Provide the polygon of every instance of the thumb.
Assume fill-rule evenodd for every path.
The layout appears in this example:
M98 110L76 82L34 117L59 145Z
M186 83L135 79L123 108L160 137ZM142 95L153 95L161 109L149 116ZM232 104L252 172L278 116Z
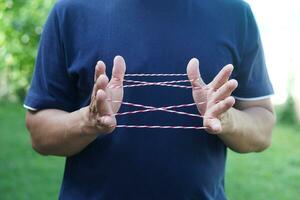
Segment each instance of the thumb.
M110 82L111 85L117 86L121 86L123 83L123 81L126 69L126 64L124 58L121 56L116 56L114 59L114 65L112 71L112 76Z
M193 88L197 87L201 88L205 86L206 85L202 79L200 73L199 67L199 63L198 59L194 58L192 58L189 62L187 66L187 74Z

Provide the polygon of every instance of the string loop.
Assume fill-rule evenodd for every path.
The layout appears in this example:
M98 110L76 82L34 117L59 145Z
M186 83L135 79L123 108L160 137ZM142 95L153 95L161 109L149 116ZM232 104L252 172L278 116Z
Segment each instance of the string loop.
M178 111L174 109L195 106L205 104L205 102L174 105L160 107L156 107L133 103L118 101L108 100L114 103L120 103L124 105L140 108L144 108L142 109L112 114L115 116L119 116L130 115L140 113L159 111L182 115L191 116L189 117L205 118L199 114L189 113L182 111ZM128 84L127 85L121 86L112 86L111 89L118 88L122 88L120 87L128 88L148 86L158 86L171 87L189 89L193 88L192 86L184 85L180 85L180 83L188 83L194 80L178 80L158 82L151 82L135 80L125 79L122 81ZM170 125L166 126L152 125L117 125L116 128L137 128L160 129L195 129L197 130L206 129L206 127L196 126L192 126ZM187 74L125 74L125 77L174 77L187 76Z

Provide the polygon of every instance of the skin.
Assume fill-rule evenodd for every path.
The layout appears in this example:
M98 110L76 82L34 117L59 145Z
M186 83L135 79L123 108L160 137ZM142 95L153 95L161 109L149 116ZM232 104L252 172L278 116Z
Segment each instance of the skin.
M43 155L71 156L81 151L97 137L112 133L116 125L116 118L112 114L118 112L120 104L111 101L122 101L124 92L122 87L126 66L124 59L120 56L115 56L111 79L109 80L105 73L105 64L100 60L95 67L95 83L91 97L91 101L90 105L74 112L69 113L61 110L53 109L49 109L41 110L36 112L28 111L26 115L26 124L31 136L32 145L35 150ZM197 59L191 59L187 67L187 73L193 87L193 98L196 103L206 102L198 105L198 110L204 117L203 123L207 130L211 134L216 134L228 147L237 152L243 153L252 152L258 152L264 150L270 145L271 141L272 128L275 122L275 118L271 102L267 99L256 101L235 101L231 94L236 88L238 84L236 80L228 80L233 70L233 65L226 65L218 74L211 83L206 84L202 81L199 69L199 63Z
M114 64L112 72L112 76L110 82L105 73L106 69L105 64L101 61L98 62L95 69L94 85L90 105L79 110L69 113L61 110L53 109L49 109L41 110L36 112L28 111L26 115L26 125L31 135L32 148L43 155L71 156L81 151L89 144L99 136L109 134L114 130L116 123L116 119L112 114L118 112L121 103L113 103L107 100L108 99L115 101L122 101L123 97L123 87L112 88L116 86L122 86L126 67L124 59L120 56L116 56L114 60Z
M228 147L234 151L241 153L258 152L265 150L271 143L272 129L275 123L275 116L272 104L270 98L254 101L236 101L231 95L238 85L237 80L228 80L233 70L233 65L226 65L208 85L204 83L201 77L199 69L199 61L193 57L187 67L187 73L193 87L193 98L196 103L205 102L205 104L197 104L198 106L199 113L204 116L203 124L208 132L212 134L216 134Z

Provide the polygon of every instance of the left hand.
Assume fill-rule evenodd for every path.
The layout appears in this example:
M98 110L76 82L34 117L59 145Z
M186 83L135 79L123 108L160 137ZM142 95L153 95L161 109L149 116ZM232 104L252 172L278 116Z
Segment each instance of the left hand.
M90 105L81 109L81 112L84 117L85 126L84 131L92 135L97 134L106 134L110 133L115 129L117 122L115 117L113 114L118 112L123 98L123 81L125 73L126 67L125 60L120 56L116 56L114 59L114 64L112 70L112 76L110 82L106 74L106 66L104 62L100 61L97 64L95 68L94 82L93 92L92 92ZM116 101L118 102L111 102Z
M231 126L232 126L229 111L233 106L236 100L231 96L232 92L236 89L238 85L237 81L233 79L229 81L229 78L233 70L233 66L229 65L225 66L209 84L205 84L202 79L200 74L199 67L199 61L193 57L190 61L187 67L187 71L188 77L191 82L193 88L192 91L194 100L200 113L203 117L203 124L208 132L214 134L222 134L228 132Z

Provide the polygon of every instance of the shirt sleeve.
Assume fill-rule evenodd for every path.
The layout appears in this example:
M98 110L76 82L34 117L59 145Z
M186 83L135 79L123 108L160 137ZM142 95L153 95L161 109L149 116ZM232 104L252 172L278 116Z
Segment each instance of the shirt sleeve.
M241 61L239 65L235 70L236 70L234 78L236 78L239 84L237 89L234 91L233 95L236 99L245 100L252 100L267 98L273 94L273 88L271 83L269 77L266 66L263 49L262 45L259 31L254 17L251 9L249 5L247 5L246 13L244 23L245 33L242 39L243 43L241 53Z
M41 38L33 76L29 90L24 103L24 107L31 110L51 109L59 109L67 111L73 111L77 108L76 93L76 85L68 72L65 55L63 42L60 31L60 26L56 8L54 7L49 16L44 27Z

